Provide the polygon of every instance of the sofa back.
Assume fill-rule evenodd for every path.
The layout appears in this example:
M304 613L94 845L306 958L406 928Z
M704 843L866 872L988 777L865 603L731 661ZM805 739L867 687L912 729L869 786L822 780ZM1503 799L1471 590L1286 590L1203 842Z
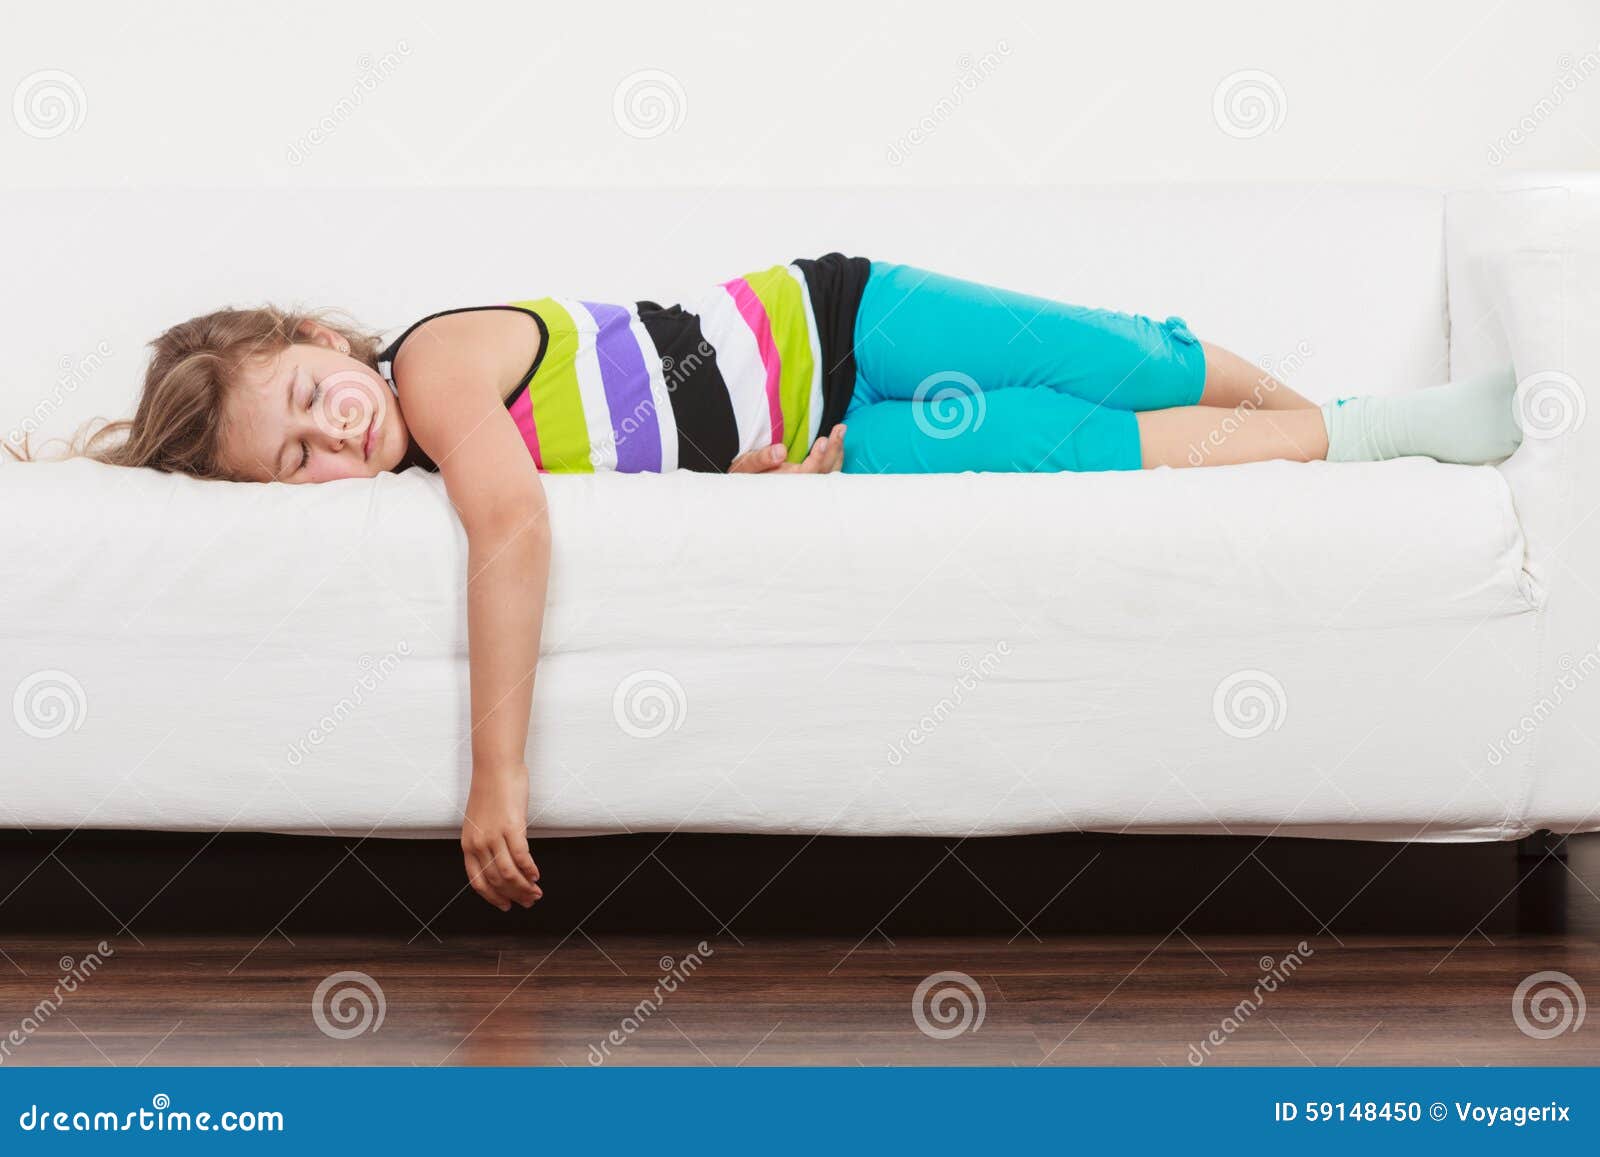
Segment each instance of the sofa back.
M0 281L0 328L10 365L0 380L0 434L31 414L45 435L64 433L89 416L131 413L149 340L166 325L225 304L280 302L343 307L378 330L393 331L431 310L555 293L621 300L661 299L774 262L839 249L1091 305L1186 318L1199 335L1273 367L1310 396L1407 388L1448 376L1442 193L1406 187L1265 185L814 190L668 189L657 192L488 189L17 191L0 196L0 243L10 275Z

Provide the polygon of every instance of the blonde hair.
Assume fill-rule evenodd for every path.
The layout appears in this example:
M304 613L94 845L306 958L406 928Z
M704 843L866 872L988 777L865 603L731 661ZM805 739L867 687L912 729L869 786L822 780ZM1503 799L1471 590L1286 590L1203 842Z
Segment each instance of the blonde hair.
M73 436L63 457L86 457L109 465L144 467L206 479L235 479L221 461L224 403L241 367L253 359L273 355L303 339L302 328L312 321L326 326L350 343L350 355L376 370L380 338L333 310L286 310L268 305L251 309L223 309L172 326L149 344L153 351L134 418L110 421L91 433L85 431L99 419L92 419ZM0 439L0 445L20 462L37 461L25 435L19 447Z

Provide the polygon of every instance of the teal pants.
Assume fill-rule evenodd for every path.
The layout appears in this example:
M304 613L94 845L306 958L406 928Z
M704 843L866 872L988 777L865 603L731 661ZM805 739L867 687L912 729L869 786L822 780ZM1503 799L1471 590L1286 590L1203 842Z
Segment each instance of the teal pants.
M952 278L910 266L873 262L855 324L856 381L846 413L844 471L859 473L1040 472L1139 469L1142 459L1135 412L1198 403L1205 380L1204 348L1178 316L1159 322L1141 315L1086 308Z

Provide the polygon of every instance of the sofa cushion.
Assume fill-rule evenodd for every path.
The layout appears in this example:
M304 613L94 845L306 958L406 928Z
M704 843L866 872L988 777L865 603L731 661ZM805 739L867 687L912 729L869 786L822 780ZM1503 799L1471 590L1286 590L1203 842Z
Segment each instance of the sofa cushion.
M1294 464L1083 475L809 476L553 476L546 479L555 534L554 566L529 748L535 831L714 830L952 835L1093 828L1472 838L1516 832L1522 762L1493 754L1524 709L1537 620L1522 579L1523 542L1500 472L1410 459L1378 464ZM79 462L0 471L0 500L24 549L0 553L0 685L13 691L18 724L3 740L5 824L454 834L470 776L463 535L437 476L414 472L309 487L212 483Z

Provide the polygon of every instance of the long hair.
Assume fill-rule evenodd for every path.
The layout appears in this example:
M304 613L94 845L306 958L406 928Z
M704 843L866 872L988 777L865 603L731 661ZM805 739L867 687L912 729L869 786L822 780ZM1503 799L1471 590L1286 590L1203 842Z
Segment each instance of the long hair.
M376 370L380 338L331 310L286 310L269 305L251 309L224 309L174 325L150 343L152 354L134 417L110 421L91 431L97 418L81 426L59 458L82 456L111 465L145 467L207 479L233 478L221 461L220 449L224 424L224 401L242 366L253 359L271 356L302 339L302 326L315 321L337 332L349 342L351 355ZM0 439L0 446L19 461L38 461L25 434L20 445Z

